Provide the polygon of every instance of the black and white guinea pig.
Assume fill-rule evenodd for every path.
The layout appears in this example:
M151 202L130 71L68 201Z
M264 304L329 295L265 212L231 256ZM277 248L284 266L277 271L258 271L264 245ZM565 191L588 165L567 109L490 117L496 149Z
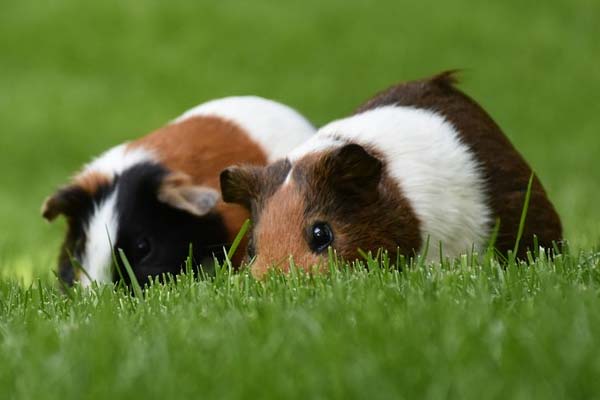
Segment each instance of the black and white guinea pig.
M263 165L285 156L289 151L310 137L316 129L296 111L280 103L254 96L224 98L207 102L188 111L167 125L141 138L112 148L85 166L68 184L46 199L42 207L42 216L50 222L61 214L67 218L67 233L59 255L58 268L60 278L70 284L78 280L86 287L91 281L110 282L119 277L112 264L115 249L123 249L139 281L143 283L151 276L179 272L192 244L194 262L212 261L213 254L220 258L237 233L249 213L241 207L223 203L220 197L219 172L231 164ZM74 267L73 259L83 266L85 273Z
M359 256L358 249L375 252L379 247L410 256L423 251L424 243L430 243L429 259L439 259L439 246L441 242L443 255L453 257L487 245L496 222L500 222L496 245L504 253L514 246L531 172L530 168L490 116L474 101L454 87L455 79L450 71L431 78L397 85L377 95L360 107L355 115L327 124L317 134L294 150L287 157L266 167L231 167L221 173L221 184L223 200L243 205L251 211L254 224L247 254L253 259L252 272L259 277L271 266L287 270L291 255L297 266L318 266L329 245L344 259L351 260ZM520 249L532 248L535 233L541 246L547 247L561 238L561 223L539 180L535 177Z

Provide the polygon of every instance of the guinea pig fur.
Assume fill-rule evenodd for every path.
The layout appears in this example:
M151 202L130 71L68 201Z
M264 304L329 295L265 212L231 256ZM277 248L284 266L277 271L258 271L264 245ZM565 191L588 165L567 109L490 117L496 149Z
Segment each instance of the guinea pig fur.
M422 252L426 242L433 248L428 250L429 260L439 259L439 244L445 257L453 257L487 246L497 220L500 224L495 246L504 253L513 248L532 170L489 115L474 101L454 87L455 80L452 72L445 72L431 78L397 85L377 95L360 107L355 115L331 123L321 128L316 135L292 151L287 158L265 167L230 167L221 174L222 195L225 201L240 204L251 210L254 225L247 253L254 261L251 267L254 275L261 276L270 267L288 270L291 255L296 265L306 268L323 265L323 255L330 245L343 259L352 260L359 256L358 249L375 252L380 248L410 256ZM546 247L561 239L561 223L538 178L534 177L529 207L519 252L533 247L533 235L537 235L539 245Z
M192 246L194 262L198 263L208 261L212 264L213 256L222 259L224 247L228 247L249 214L243 207L223 203L219 189L219 172L231 164L263 165L282 157L313 134L315 130L307 120L294 110L280 103L254 96L242 96L214 100L195 107L165 126L141 138L112 148L85 166L68 184L46 199L42 207L42 216L51 221L61 214L67 218L67 233L59 255L58 268L60 278L70 284L77 280L87 287L92 281L110 282L119 276L113 265L113 252L122 248L134 270L137 280L143 283L150 277L179 272ZM73 259L83 266L85 273L74 267ZM242 261L239 255L233 263ZM128 284L127 274L121 269Z

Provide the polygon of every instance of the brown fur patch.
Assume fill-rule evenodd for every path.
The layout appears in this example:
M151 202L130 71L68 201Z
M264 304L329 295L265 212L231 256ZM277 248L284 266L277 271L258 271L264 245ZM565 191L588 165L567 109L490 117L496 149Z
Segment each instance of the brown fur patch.
M222 170L234 163L244 164L263 165L268 161L266 155L258 144L253 141L245 131L234 123L221 118L208 116L198 116L165 126L152 133L129 144L130 148L141 147L152 150L158 155L162 164L173 171L181 171L190 176L194 184L206 186L220 190L219 181L219 175ZM217 205L217 211L222 217L229 233L229 242L233 241L244 221L249 217L249 213L243 207L233 204L229 204L219 201ZM242 252L238 251L234 260L237 265L243 256Z
M234 123L221 118L209 116L199 116L187 119L183 121L165 126L156 131L129 144L129 148L141 147L155 151L163 165L173 171L181 171L191 176L194 183L219 188L219 173L233 162L242 164L264 165L267 161L267 157L259 145L253 141L245 131Z
M495 217L500 219L500 229L496 244L497 248L503 252L513 248L515 241L527 187L532 170L494 121L476 102L453 86L456 81L454 73L450 71L442 73L431 78L399 84L381 92L358 108L358 113L385 105L409 106L431 110L440 113L456 128L461 138L471 149L482 166L487 183L490 205ZM519 253L523 256L527 248L533 249L533 234L537 235L541 246L550 247L553 241L559 241L562 237L562 229L560 219L539 180L535 175L533 184L530 204Z

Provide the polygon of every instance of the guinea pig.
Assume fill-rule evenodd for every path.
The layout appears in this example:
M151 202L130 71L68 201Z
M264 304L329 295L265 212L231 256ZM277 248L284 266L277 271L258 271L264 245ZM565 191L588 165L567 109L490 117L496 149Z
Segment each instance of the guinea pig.
M145 136L110 149L88 164L65 186L46 199L42 207L42 216L50 222L60 215L66 216L67 230L58 261L59 278L69 284L79 280L86 287L93 281L110 282L118 279L120 271L129 284L127 272L114 269L113 260L117 249L123 250L139 282L144 283L150 277L179 272L191 249L195 263L213 262L213 255L222 261L224 253L249 215L243 207L222 202L219 189L219 172L233 163L264 165L282 157L313 134L316 130L304 117L288 106L259 97L243 96L213 100L191 109L167 125Z
M495 245L503 254L514 247L532 170L492 119L476 102L457 89L453 72L445 72L431 78L396 85L380 93L359 107L355 115L332 122L318 130L317 134L291 152L288 157L265 167L231 167L220 173L222 196L225 201L242 205L252 212L253 228L246 253L252 259L251 272L259 277L272 267L288 270L290 255L297 266L307 268L322 265L329 246L347 261L358 258L360 249L366 252L385 248L393 255L427 254L427 260L439 260L441 247L443 256L451 257L486 248L498 220L500 225ZM533 248L535 234L540 245L546 247L561 239L561 221L538 179L534 177L520 249ZM432 247L425 252L426 242Z

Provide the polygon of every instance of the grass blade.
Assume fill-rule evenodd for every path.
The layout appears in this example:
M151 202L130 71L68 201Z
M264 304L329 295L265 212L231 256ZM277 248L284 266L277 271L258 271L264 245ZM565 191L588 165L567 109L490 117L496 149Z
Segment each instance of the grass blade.
M227 253L227 260L231 260L243 238L246 234L251 224L250 220L248 218L244 223L240 229L240 230L236 236L228 252Z
M87 278L90 282L92 282L92 278L82 265L77 259L73 257L71 253L67 250L67 254L69 257L70 262L72 267L76 270L80 270Z
M121 259L130 279L131 283L135 296L143 300L143 295L142 290L131 266L127 259L127 258L123 250L119 248L118 251Z
M61 287L62 291L70 300L74 300L74 297L71 291L71 289L58 274L55 270L52 270L52 272L55 277L59 283Z
M114 267L116 270L119 276L120 280L119 279L119 284L123 284L125 281L115 253L113 245L108 228L108 226L105 226L106 232L110 247L111 251L112 259Z
M515 244L513 251L513 256L516 257L519 246L520 241L523 233L524 227L529 205L531 194L532 185L534 177L533 171L529 179L527 190L520 219L519 226L516 239Z

